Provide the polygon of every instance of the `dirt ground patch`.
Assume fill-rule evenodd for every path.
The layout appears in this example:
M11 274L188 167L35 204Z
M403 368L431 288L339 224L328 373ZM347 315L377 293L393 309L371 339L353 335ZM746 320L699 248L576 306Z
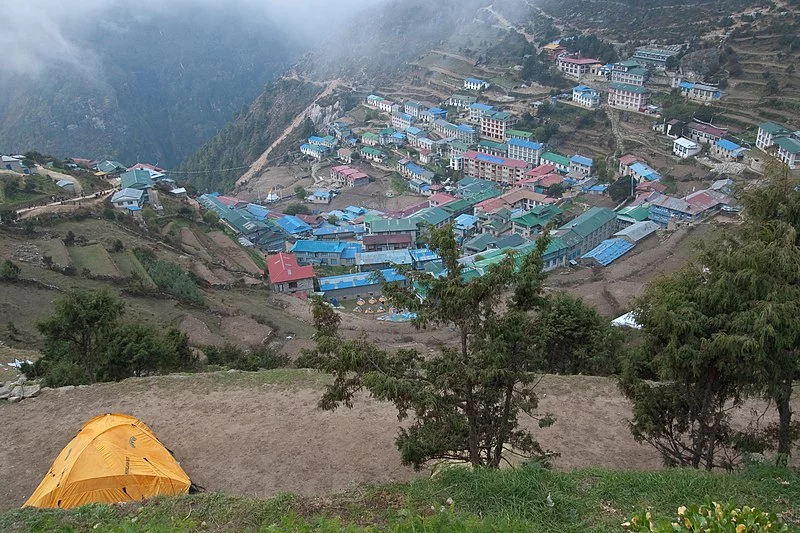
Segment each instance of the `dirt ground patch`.
M16 508L30 495L60 450L89 418L107 412L124 412L144 420L173 452L193 481L213 491L264 498L286 490L307 495L322 495L345 490L356 484L411 479L418 474L400 464L394 440L398 424L393 407L364 398L356 400L354 408L325 413L315 407L320 394L320 379L304 371L282 371L267 373L221 373L205 375L134 379L117 384L106 384L66 391L44 391L39 397L16 404L0 403L0 479L0 509ZM551 428L533 430L543 446L563 454L554 463L560 469L595 467L644 470L660 468L660 458L653 448L635 443L628 431L626 422L631 406L620 396L613 381L605 378L546 376L540 384L540 412L552 412L558 420ZM523 420L524 425L534 427L535 421Z
M205 322L191 315L186 315L180 319L177 328L189 337L190 344L198 346L209 345L220 345L224 344L224 339L219 335L213 333Z
M235 316L233 317L224 317L221 321L221 327L223 334L237 344L248 346L258 345L263 343L271 334L272 330L267 326L260 324L250 317L244 316Z
M261 271L249 255L237 244L232 241L228 235L220 231L216 231L206 234L219 249L221 255L230 259L235 262L239 269L243 270L251 274L260 275Z
M396 412L388 405L365 399L356 402L354 410L343 409L332 413L315 409L320 392L317 385L263 385L242 379L224 384L212 376L134 380L67 391L47 391L37 398L17 404L0 404L0 477L5 480L0 489L0 508L18 507L37 485L59 451L90 417L107 412L125 412L141 419L153 428L160 439L171 449L193 480L211 491L265 497L284 491L321 495L344 490L358 484L413 478L414 471L401 465L393 442L397 427ZM564 453L558 464L567 468L582 466L614 466L622 468L658 468L659 459L652 449L635 444L623 424L628 405L615 393L612 382L588 378L555 378L543 384L543 409L553 409L560 421L550 428L536 431L545 445Z
M180 228L181 245L187 252L201 258L206 261L211 262L214 260L211 256L201 244L192 230L186 227Z
M640 295L646 283L659 275L672 272L686 265L697 253L696 245L710 239L718 230L718 226L711 224L701 224L690 229L682 228L670 233L660 233L638 244L633 250L611 265L595 272L588 268L577 268L570 270L560 270L550 275L547 282L549 288L568 292L583 298L585 302L596 307L601 314L614 318L630 310L633 299Z

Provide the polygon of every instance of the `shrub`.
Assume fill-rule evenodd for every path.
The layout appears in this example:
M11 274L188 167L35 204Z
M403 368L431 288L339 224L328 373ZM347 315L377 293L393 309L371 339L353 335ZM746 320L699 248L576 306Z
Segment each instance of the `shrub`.
M208 346L204 350L207 356L207 364L221 366L237 370L250 371L267 370L289 366L291 360L284 354L279 354L271 347L264 345L258 345L246 350L231 344L226 344L222 347Z
M179 264L157 259L153 252L142 249L137 249L133 252L145 268L153 281L161 290L183 301L201 305L204 300L202 295L190 274L183 269Z
M5 260L0 267L0 280L7 281L15 281L19 279L20 272L20 268L14 263L10 260Z
M677 511L677 516L671 520L656 520L648 510L632 517L630 521L623 524L629 532L638 533L706 532L711 533L754 533L764 531L784 532L789 531L788 526L778 519L775 514L767 513L751 507L745 506L739 509L732 504L721 504L709 501L702 505L681 506Z

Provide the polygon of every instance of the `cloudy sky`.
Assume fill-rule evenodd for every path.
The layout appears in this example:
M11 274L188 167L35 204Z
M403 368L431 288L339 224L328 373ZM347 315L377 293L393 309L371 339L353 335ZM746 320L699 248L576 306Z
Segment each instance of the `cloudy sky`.
M199 13L206 15L218 15L222 20L243 17L247 20L263 23L264 31L274 31L276 26L299 42L317 36L328 28L343 24L352 13L365 9L384 0L53 0L3 0L4 27L0 34L0 48L3 52L4 68L13 72L35 74L55 63L64 63L81 68L90 69L96 64L97 48L103 41L96 37L112 38L125 30L132 16L144 22L156 17L168 17L176 14Z

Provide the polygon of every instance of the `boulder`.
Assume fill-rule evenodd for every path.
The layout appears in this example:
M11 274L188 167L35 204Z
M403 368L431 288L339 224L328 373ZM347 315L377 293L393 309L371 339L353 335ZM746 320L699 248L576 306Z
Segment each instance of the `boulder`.
M12 403L16 403L21 401L21 398L18 396L12 396L8 398L8 401Z

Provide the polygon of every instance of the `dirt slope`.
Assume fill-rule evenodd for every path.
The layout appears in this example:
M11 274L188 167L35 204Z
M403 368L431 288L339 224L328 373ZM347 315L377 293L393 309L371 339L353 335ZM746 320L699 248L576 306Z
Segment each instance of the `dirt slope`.
M131 380L118 384L107 384L67 391L46 391L39 397L16 404L0 403L0 488L0 510L21 505L41 480L53 459L86 420L101 413L119 411L141 418L174 453L192 479L209 490L265 497L285 490L307 494L323 494L344 490L355 484L414 478L414 471L401 465L393 443L398 423L391 406L368 400L358 401L353 410L343 409L333 413L318 411L315 406L320 393L319 381L302 371L290 372L294 384L263 384L276 378L286 378L286 370L274 374L228 374ZM652 449L635 444L623 423L630 409L610 381L598 378L549 378L542 383L542 411L554 411L559 421L547 430L536 430L543 444L564 454L556 463L563 468L594 466L645 469L659 467L659 459Z

